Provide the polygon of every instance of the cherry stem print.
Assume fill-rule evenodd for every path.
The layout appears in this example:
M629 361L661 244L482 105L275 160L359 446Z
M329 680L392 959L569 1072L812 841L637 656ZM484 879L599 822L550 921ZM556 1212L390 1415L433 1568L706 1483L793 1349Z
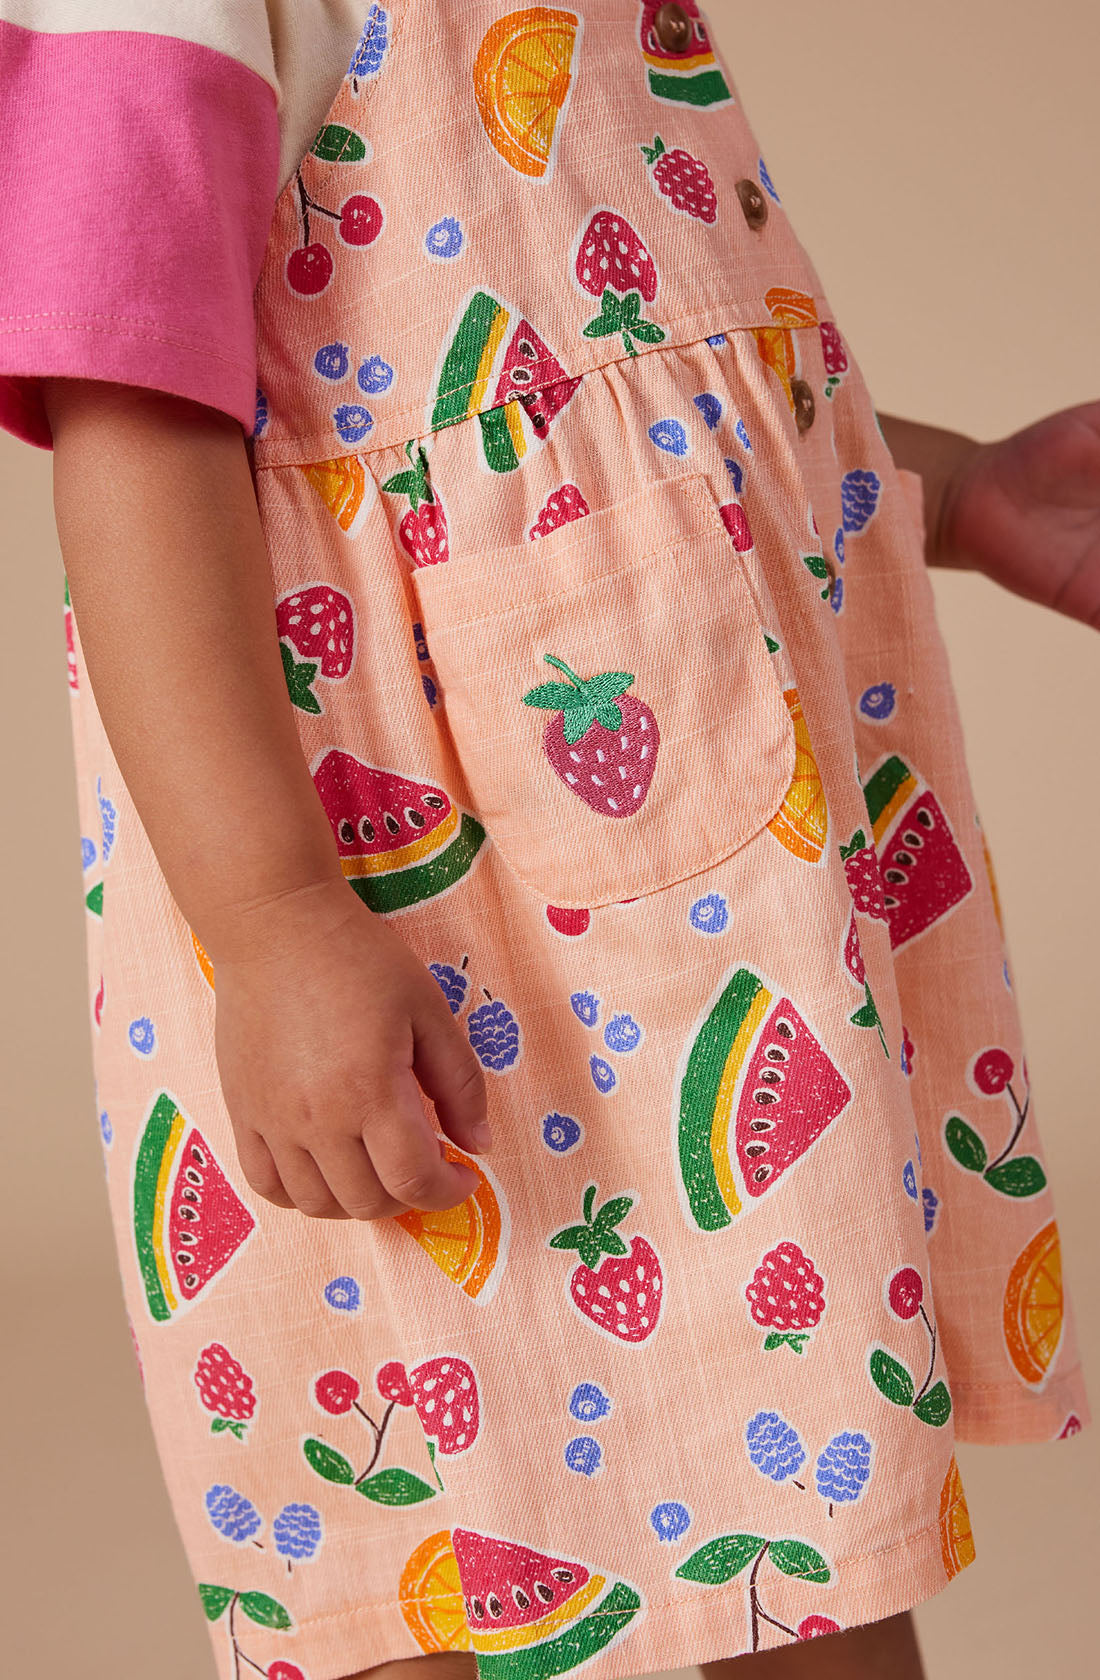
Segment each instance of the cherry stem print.
M751 1632L751 1649L755 1654L760 1648L760 1624L765 1621L798 1642L816 1633L840 1631L839 1624L820 1616L807 1617L796 1629L770 1613L760 1601L759 1575L766 1559L782 1574L807 1584L827 1585L833 1575L831 1565L821 1553L805 1542L794 1538L768 1539L757 1534L734 1533L710 1540L690 1555L675 1571L676 1577L711 1587L722 1586L750 1570L746 1586Z
M759 1623L761 1619L767 1622L797 1639L797 1631L766 1611L760 1601L757 1577L761 1566L767 1556L769 1549L769 1543L764 1543L757 1555L749 1578L748 1591L750 1610L752 1648L753 1652L759 1651Z
M987 1171L997 1167L1013 1150L1029 1114L1031 1098L1029 1089L1022 1107L1011 1084L1005 1086L1005 1091L1010 1101L1016 1116L1014 1128L1007 1144L1000 1154L990 1163Z
M244 1649L237 1628L237 1610L258 1626L275 1631L289 1631L293 1625L291 1615L278 1600L261 1591L245 1591L208 1583L199 1583L198 1590L207 1621L216 1622L228 1611L226 1622L231 1648L234 1680L240 1680L242 1663L262 1675L268 1675L268 1669L250 1657ZM285 1664L288 1675L293 1665Z
M937 1333L935 1325L931 1322L922 1302L919 1310L929 1335L931 1344L931 1352L930 1361L926 1377L923 1384L915 1398L915 1403L922 1399L931 1385L936 1360L937 1346Z
M1011 1082L1015 1073L1015 1063L1007 1051L997 1046L991 1046L980 1052L974 1060L970 1074L971 1084L980 1097L1005 1096L1011 1108L1014 1123L1006 1146L991 1161L983 1136L958 1112L950 1113L944 1123L944 1138L948 1152L964 1171L980 1174L992 1190L1015 1199L1025 1199L1038 1195L1046 1188L1047 1180L1044 1168L1038 1158L1031 1154L1013 1155L1030 1112L1031 1094L1024 1067L1025 1094L1022 1103Z
M414 1399L403 1367L395 1362L380 1373L380 1378L392 1376L397 1386L379 1387L388 1403L380 1421L376 1421L359 1403L360 1385L350 1372L339 1370L327 1372L315 1382L314 1391L317 1402L331 1416L340 1417L354 1410L372 1431L374 1438L373 1450L366 1468L357 1474L350 1459L318 1437L308 1436L302 1444L303 1455L313 1471L324 1480L347 1487L377 1503L389 1506L409 1506L435 1496L437 1490L420 1476L399 1465L378 1470L388 1427L396 1405L411 1406ZM439 1489L443 1487L433 1460L432 1467Z
M371 1459L361 1476L357 1477L354 1485L358 1486L372 1471L381 1453L386 1429L393 1411L397 1403L396 1400L391 1400L383 1414L381 1422L377 1423L357 1402L353 1403L355 1410L363 1417L374 1433L375 1445Z
M904 1323L921 1316L931 1341L931 1357L925 1381L918 1392L912 1374L906 1365L881 1346L874 1348L869 1356L868 1371L874 1385L887 1401L911 1410L920 1421L932 1427L942 1427L951 1415L952 1401L946 1384L942 1379L932 1384L937 1354L937 1332L924 1307L924 1282L915 1267L907 1266L896 1271L889 1280L886 1297L890 1312Z

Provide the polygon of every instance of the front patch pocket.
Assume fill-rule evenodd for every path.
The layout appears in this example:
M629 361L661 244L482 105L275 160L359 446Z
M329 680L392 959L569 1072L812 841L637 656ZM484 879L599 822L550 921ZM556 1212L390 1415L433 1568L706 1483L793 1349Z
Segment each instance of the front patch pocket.
M509 867L537 894L557 906L593 907L647 894L704 870L736 850L768 823L782 803L795 769L795 731L740 559L703 475L670 479L528 543L418 569L410 577L444 703L441 713L474 809Z

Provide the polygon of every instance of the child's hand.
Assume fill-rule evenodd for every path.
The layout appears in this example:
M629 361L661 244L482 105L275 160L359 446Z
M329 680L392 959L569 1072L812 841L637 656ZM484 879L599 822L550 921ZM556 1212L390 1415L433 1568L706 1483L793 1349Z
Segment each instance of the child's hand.
M433 976L398 935L365 907L340 876L250 910L247 933L234 929L231 960L214 958L217 1063L244 1176L265 1199L315 1217L375 1219L414 1207L440 1210L459 1204L479 1183L470 1167L446 1161L417 1086L433 1101L442 1130L469 1154L488 1146L483 1072Z
M977 569L1010 590L1100 630L1100 402L1090 402L1055 413L997 442L976 444L962 452L958 466L945 485L936 531L930 541L929 563Z

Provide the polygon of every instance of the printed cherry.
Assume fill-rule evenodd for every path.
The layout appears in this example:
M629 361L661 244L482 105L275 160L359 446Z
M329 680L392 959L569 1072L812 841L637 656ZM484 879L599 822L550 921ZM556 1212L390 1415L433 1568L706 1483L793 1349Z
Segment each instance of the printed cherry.
M318 241L294 250L287 261L286 270L287 280L291 290L303 296L314 296L323 291L328 285L333 273L333 258L326 246Z
M352 1374L341 1370L332 1370L325 1373L316 1380L314 1388L316 1400L323 1410L332 1415L341 1415L349 1412L360 1394L360 1384Z
M340 210L339 235L346 244L356 246L365 246L373 242L381 231L383 223L383 213L378 201L366 195L353 195L343 203Z
M923 1300L924 1286L919 1273L913 1267L904 1267L892 1276L888 1289L888 1297L890 1308L899 1319L906 1320L914 1318L920 1309Z

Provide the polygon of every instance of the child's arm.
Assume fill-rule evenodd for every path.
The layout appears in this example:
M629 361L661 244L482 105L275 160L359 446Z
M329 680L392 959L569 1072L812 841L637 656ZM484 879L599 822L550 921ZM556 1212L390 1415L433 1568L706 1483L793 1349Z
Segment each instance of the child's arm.
M241 424L204 405L148 390L88 380L50 379L43 390L54 440L54 504L73 608L93 692L111 746L170 890L215 965L217 1062L243 1172L259 1195L316 1216L375 1218L414 1206L442 1209L465 1199L477 1185L472 1170L444 1160L415 1081L434 1102L442 1128L463 1149L476 1152L485 1115L484 1076L432 975L395 932L362 904L342 876L334 840L299 743L279 656L271 576Z

